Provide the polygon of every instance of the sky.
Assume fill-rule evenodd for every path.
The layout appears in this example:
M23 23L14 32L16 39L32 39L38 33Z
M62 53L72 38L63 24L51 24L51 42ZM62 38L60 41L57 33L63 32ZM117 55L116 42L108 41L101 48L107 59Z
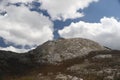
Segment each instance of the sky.
M120 50L120 22L120 0L0 0L0 50L5 50L9 51L20 52L19 53L28 51L35 48L40 45L49 40L52 40L60 38L60 37L65 38L86 38L97 42L104 46L114 49L116 49Z

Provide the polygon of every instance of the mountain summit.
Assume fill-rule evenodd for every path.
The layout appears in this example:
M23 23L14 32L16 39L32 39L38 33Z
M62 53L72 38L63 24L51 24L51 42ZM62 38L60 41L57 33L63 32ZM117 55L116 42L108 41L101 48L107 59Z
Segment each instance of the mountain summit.
M20 54L8 51L0 51L0 80L119 80L120 78L120 51L116 50L112 50L100 45L96 42L86 39L81 38L65 39L61 38L61 39L50 41L48 41L43 44L39 46L35 49L25 53Z
M60 39L52 41L49 41L40 46L39 46L35 49L29 52L30 54L34 55L38 63L42 63L40 62L47 63L56 64L62 61L75 58L80 57L82 57L88 54L89 52L94 51L106 50L106 48L95 42L87 39L79 38L74 38L72 39Z

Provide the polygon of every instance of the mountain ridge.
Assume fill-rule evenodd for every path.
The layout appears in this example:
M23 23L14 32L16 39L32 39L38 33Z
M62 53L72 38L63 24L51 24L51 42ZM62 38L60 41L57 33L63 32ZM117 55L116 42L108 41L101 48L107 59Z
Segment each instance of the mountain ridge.
M120 58L119 60L120 55L120 51L116 50L112 50L103 46L100 45L100 44L90 40L81 38L75 38L71 39L61 39L50 41L48 41L34 49L25 53L19 54L9 51L0 51L0 76L1 80L8 80L8 76L10 77L9 80L64 80L59 76L61 76L67 79L63 79L66 80L78 80L82 79L87 80L109 80L108 78L109 76L114 77L113 75L117 76L116 78L119 79L120 77L119 72L120 74ZM111 72L112 73L105 72L106 70L108 68ZM100 72L104 72L104 74ZM111 80L115 80L115 78L114 79ZM4 75L5 77L2 76ZM68 77L69 74L69 79ZM77 79L72 79L75 78Z
M35 52L38 58L40 56L40 58L47 59L47 61L46 62L51 63L58 63L62 61L63 60L65 60L77 57L83 56L87 54L92 51L102 50L106 50L106 48L95 42L87 39L79 38L75 38L71 39L61 39L50 41L47 42L42 45L37 47L37 48L32 51L29 51L29 53L34 54ZM46 56L44 56L39 55L40 53L44 53L42 54ZM45 61L39 61L41 62L45 62Z

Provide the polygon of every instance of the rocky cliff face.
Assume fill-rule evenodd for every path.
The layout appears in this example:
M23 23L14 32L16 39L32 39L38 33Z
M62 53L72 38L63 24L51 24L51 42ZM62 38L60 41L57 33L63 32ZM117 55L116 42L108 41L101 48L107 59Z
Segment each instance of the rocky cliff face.
M115 50L111 50L104 47L93 41L87 39L77 38L75 39L61 39L47 42L42 45L38 46L37 48L26 53L20 54L12 52L6 51L0 51L0 80L119 80L120 78L120 51Z

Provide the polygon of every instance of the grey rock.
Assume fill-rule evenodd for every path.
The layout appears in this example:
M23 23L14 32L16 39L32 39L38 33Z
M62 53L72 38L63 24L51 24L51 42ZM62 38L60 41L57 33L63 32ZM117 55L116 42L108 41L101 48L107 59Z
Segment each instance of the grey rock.
M20 54L8 51L0 51L0 80L2 80L1 77L2 73L9 73L12 75L14 72L14 75L19 74L17 73L22 74L22 80L27 80L26 75L31 77L31 75L32 73L34 78L36 78L31 80L108 80L112 79L115 80L119 80L120 78L120 51L107 49L104 47L93 41L85 39L80 38L76 38L74 39L61 39L57 40L49 41L37 47L37 48L26 53ZM18 80L14 78L18 78L19 77L15 77L12 79L8 79L11 80ZM28 74L24 75L26 71L27 73Z
M71 79L74 80L79 80L79 78L75 76Z
M112 58L112 55L110 54L100 54L102 55L98 55L93 58Z
M66 75L60 74L58 74L55 79L56 80L67 80L68 79Z
M44 63L56 64L62 61L69 60L67 59L72 59L78 57L82 57L86 55L90 52L93 51L106 50L106 48L95 42L87 39L79 38L75 38L73 39L62 39L51 41L49 41L40 46L39 46L34 50L33 50L28 53L35 55L36 62L39 63L43 62Z

